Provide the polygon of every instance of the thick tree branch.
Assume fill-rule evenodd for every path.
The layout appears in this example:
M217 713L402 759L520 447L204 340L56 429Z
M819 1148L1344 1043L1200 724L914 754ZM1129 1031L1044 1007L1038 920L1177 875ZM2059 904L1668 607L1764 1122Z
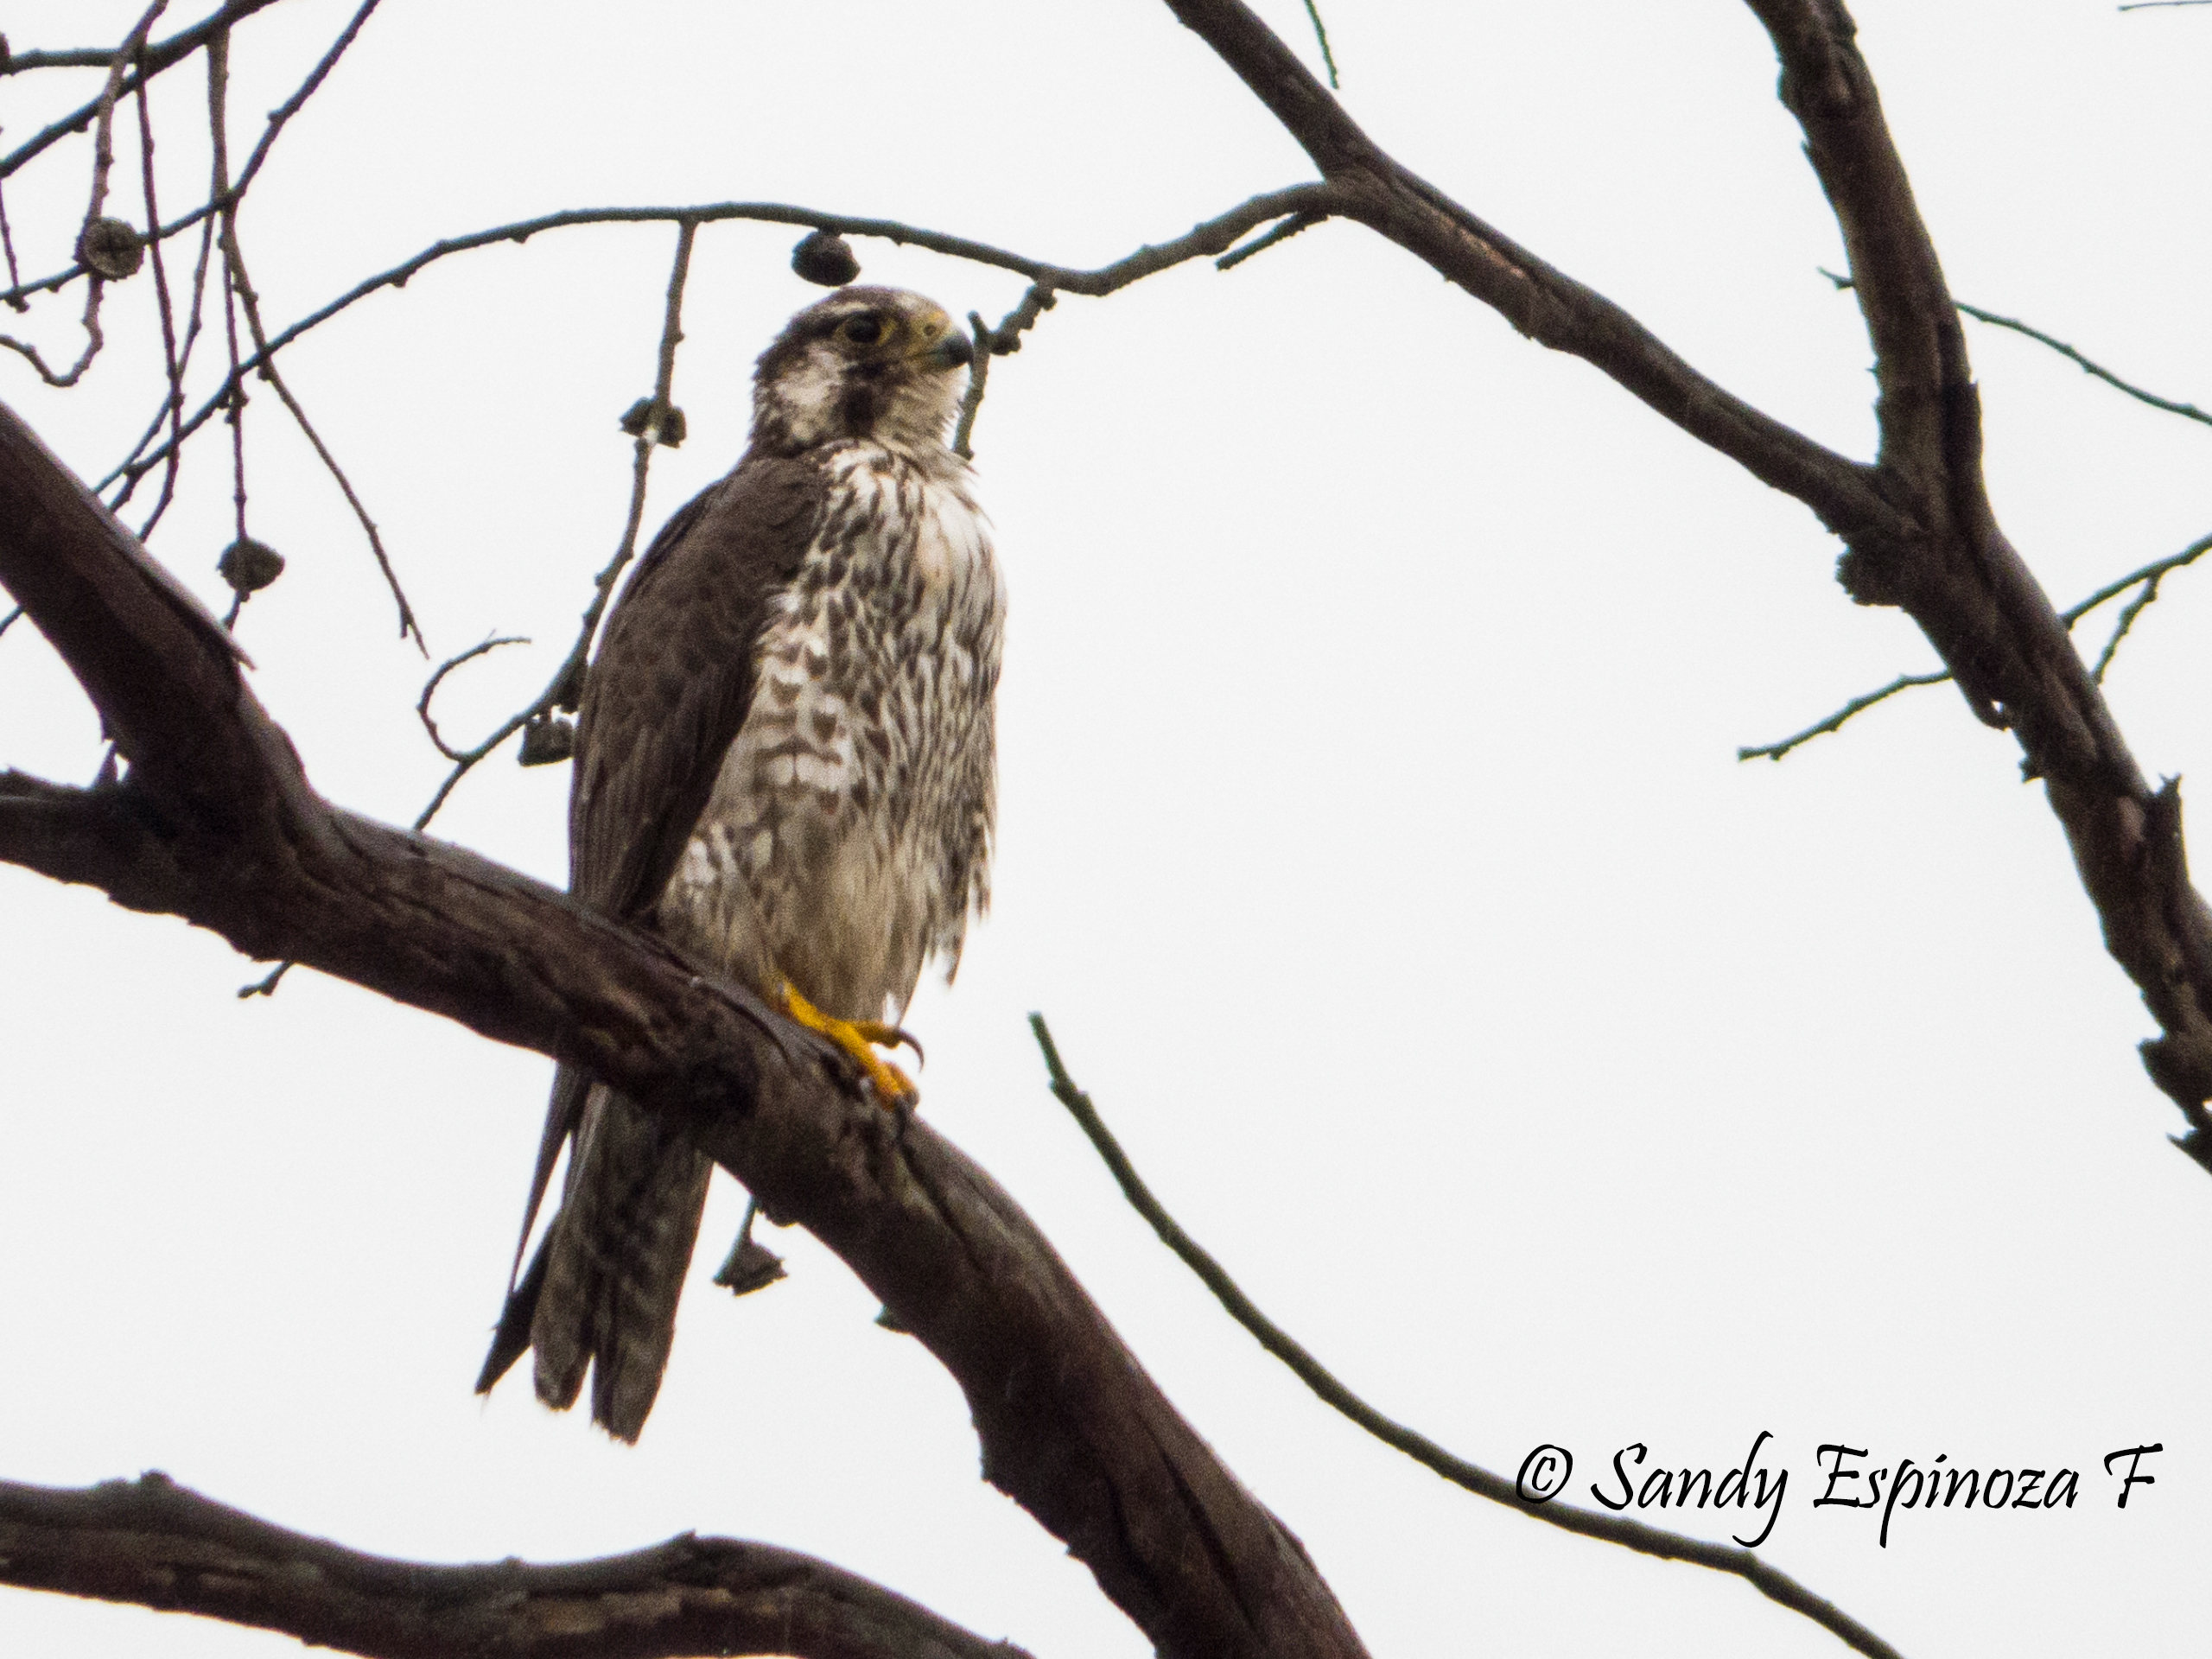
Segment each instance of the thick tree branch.
M1881 454L1871 467L1832 453L1745 404L1690 368L1627 314L1515 245L1382 152L1297 58L1240 0L1166 0L1300 143L1337 194L1332 207L1413 252L1543 344L1583 357L1700 440L1804 503L1848 544L1839 574L1857 600L1904 607L1923 629L1979 717L2017 734L2029 777L2043 777L2113 955L2138 986L2164 1034L2142 1046L2146 1068L2190 1122L2183 1149L2212 1166L2212 914L2188 880L2177 786L2152 791L2046 594L1997 525L1980 474L1980 414L1957 314L1840 0L1746 0L1771 35L1783 67L1782 98L1804 129L1809 157L1841 226L1876 353Z
M668 1659L700 1653L796 1656L798 1659L1028 1659L1023 1649L975 1636L900 1595L814 1557L760 1543L685 1535L633 1554L569 1564L427 1565L366 1555L228 1509L150 1472L138 1480L67 1491L0 1482L0 1583L198 1615L291 1635L311 1645L383 1659L443 1659L460 1652L490 1659Z
M1281 41L1239 0L1166 0L1177 17L1206 41L1306 149L1335 191L1329 210L1363 222L1502 314L1516 329L1550 347L1583 358L1690 434L1739 462L1761 480L1807 502L1839 535L1894 541L1910 538L1916 527L1877 489L1872 469L1824 448L1744 402L1698 372L1618 305L1550 266L1381 151Z
M333 809L311 791L291 746L244 683L233 642L51 456L12 412L0 408L0 579L92 696L130 768L121 785L79 792L10 776L0 781L0 858L211 928L253 957L290 958L582 1068L677 1122L781 1219L804 1224L837 1253L963 1388L977 1429L985 1474L1059 1536L1164 1655L1356 1656L1361 1646L1298 1541L1248 1493L1166 1401L1031 1221L989 1177L928 1127L880 1110L824 1047L737 988L705 981L658 941L583 911L563 894L460 849Z

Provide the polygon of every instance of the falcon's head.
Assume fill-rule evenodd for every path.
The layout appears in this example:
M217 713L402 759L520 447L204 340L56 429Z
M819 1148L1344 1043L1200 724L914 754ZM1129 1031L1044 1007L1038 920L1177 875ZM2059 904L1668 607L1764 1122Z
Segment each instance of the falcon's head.
M760 451L793 454L832 440L861 436L907 450L940 448L965 387L962 370L973 358L972 342L939 305L915 293L879 287L847 287L797 315L757 362L753 442Z

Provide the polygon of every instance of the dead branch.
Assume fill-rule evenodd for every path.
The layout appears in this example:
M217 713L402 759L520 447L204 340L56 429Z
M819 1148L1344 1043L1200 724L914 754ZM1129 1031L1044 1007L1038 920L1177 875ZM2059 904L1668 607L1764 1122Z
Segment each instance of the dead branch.
M582 910L563 894L462 850L335 809L313 792L289 741L243 682L236 645L10 412L0 407L0 578L98 706L130 768L121 782L83 791L0 773L0 860L102 889L128 908L185 916L261 959L289 958L580 1067L676 1122L779 1217L804 1225L840 1256L959 1382L976 1425L985 1477L1021 1503L1091 1568L1104 1592L1169 1656L1356 1656L1364 1651L1303 1549L1174 1412L1020 1206L929 1125L882 1112L827 1049L740 989L705 980L657 940Z
M788 225L852 236L874 237L1022 275L1044 291L1102 296L1192 259L1218 256L1257 226L1305 210L1327 216L1333 198L1326 187L1306 184L1257 196L1167 242L1146 245L1108 265L1088 270L1060 266L969 239L886 219L859 218L783 204L730 202L696 206L566 210L440 241L400 264L367 278L270 338L269 357L360 301L385 288L402 289L417 272L445 258L500 243L523 244L545 232L577 226L614 224L706 224L737 220ZM143 447L97 485L102 490L118 479L132 479L162 461L167 446L146 453ZM218 390L184 424L185 440L224 407L227 388ZM257 371L265 358L259 353L242 364L242 371Z
M1309 1351L1262 1313L1212 1255L1191 1237L1150 1191L1090 1099L1069 1075L1042 1015L1032 1014L1030 1024L1047 1067L1050 1087L1104 1162L1132 1207L1219 1301L1225 1311L1324 1402L1371 1435L1464 1490L1548 1524L1655 1557L1697 1565L1743 1578L1764 1595L1810 1619L1871 1659L1903 1659L1897 1650L1828 1601L1745 1548L1720 1544L1560 1503L1530 1503L1522 1498L1515 1482L1459 1458L1421 1433L1385 1415L1351 1390Z
M153 1472L136 1480L66 1491L0 1482L0 1583L193 1614L291 1635L309 1644L381 1659L442 1659L458 1652L506 1659L669 1659L697 1653L798 1656L799 1659L1028 1659L1021 1649L978 1637L894 1592L816 1558L766 1544L685 1535L633 1554L568 1564L427 1565L363 1554L214 1503Z
M124 85L125 67L140 54L149 30L168 2L156 0L112 54L108 76L93 109L94 152L89 200L77 245L81 261L91 264L90 244L105 204L113 159L112 128L116 105ZM0 334L0 344L28 360L48 386L64 389L76 386L105 343L99 316L107 284L97 270L89 283L81 324L86 340L76 362L67 372L52 369L35 346Z
M219 10L178 34L149 47L137 55L137 69L118 85L118 95L134 92L148 80L188 57L235 22L271 4L275 0L229 0ZM96 118L101 99L96 99L54 122L0 160L0 179L6 178L63 137L86 130ZM50 67L107 67L117 55L113 47L46 52L32 51L13 54L3 72L10 74Z
M580 698L591 644L622 572L634 557L642 523L651 459L657 446L680 442L681 415L672 401L673 378L680 341L682 307L696 229L696 223L681 220L664 303L664 324L658 348L655 390L639 420L634 439L632 486L623 531L613 556L594 579L593 595L581 619L577 635L559 668L538 696L470 748L458 753L446 748L432 727L432 740L454 765L411 827L424 830L465 775L512 736L536 722L550 719L556 709L575 709ZM428 704L438 682L465 657L440 669L426 687L420 707L425 724L429 725Z
M2140 589L2121 613L2089 677L2101 687L2120 647L2141 614L2158 596L2164 577L2190 565L2212 550L2212 535L2207 535L2174 554L2158 559L2107 584L2059 615L2069 631L2089 613L2133 588ZM1783 740L1769 744L1738 748L1738 760L1766 757L1777 761L1811 739L1836 732L1856 715L1908 690L1949 682L1954 677L1948 670L1927 674L1902 676L1885 687L1854 698L1824 720Z
M2146 1069L2190 1123L2182 1147L2212 1168L2212 913L2188 880L2177 785L2152 791L2047 595L1997 524L1980 472L1980 412L1958 315L1841 0L1747 0L1780 56L1782 100L1803 129L1808 156L1841 230L1876 357L1881 451L1872 466L1848 460L1774 421L1698 373L1626 313L1504 237L1379 149L1289 49L1239 0L1166 0L1304 147L1332 191L1328 206L1412 252L1542 344L1583 358L1688 433L1808 506L1847 546L1838 574L1856 601L1903 607L1928 635L1979 719L2013 733L2065 831L2111 954L2136 983L2163 1034L2141 1046Z

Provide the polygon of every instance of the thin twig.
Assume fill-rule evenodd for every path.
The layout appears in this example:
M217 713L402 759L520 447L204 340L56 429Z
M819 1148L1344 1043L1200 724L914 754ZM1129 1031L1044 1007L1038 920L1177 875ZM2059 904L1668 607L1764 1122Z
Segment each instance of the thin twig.
M992 351L993 332L978 312L971 311L969 317L974 339L974 355L970 362L969 380L961 404L951 447L953 453L966 461L973 461L972 433L985 393Z
M2212 550L2212 535L2208 535L2174 554L2156 560L2102 587L2059 616L2069 631L2088 614L2139 584L2145 589L2125 608L2090 675L2101 685L2120 646L2143 611L2157 599L2163 577L2191 564ZM1815 737L1834 732L1856 715L1906 690L1948 682L1954 677L1946 670L1925 675L1903 677L1885 687L1853 700L1823 721L1776 743L1738 749L1739 761L1767 757L1778 761L1794 748Z
M238 1000L249 1000L255 997L273 997L276 990L289 970L296 964L292 960L280 962L262 979L241 988L236 994Z
M451 658L439 666L426 683L416 706L416 712L434 747L446 758L457 762L464 759L464 752L451 747L442 736L431 712L431 702L445 677L455 669L496 649L511 645L531 643L525 636L494 636Z
M248 402L241 374L237 297L239 273L227 254L232 239L234 206L225 210L221 236L226 253L222 271L222 306L230 366L228 420L231 425L236 543L242 549L248 540L244 414ZM227 31L217 31L207 46L213 180L211 199L225 199L228 188L227 130ZM241 583L234 588L234 600L223 626L232 629L251 590Z
M1770 744L1738 748L1738 761L1767 757L1778 762L1796 747L1817 736L1834 733L1856 715L1908 690L1916 687L1944 683L1953 677L1947 670L1923 675L1903 675L1885 687L1852 700L1823 721L1782 741Z
M2101 380L2130 397L2164 411L2212 426L2212 415L2191 404L2167 399L2124 380L2066 343L2018 320L1999 315L1961 302L1955 302L1957 310L1987 324L2010 330L2033 340L2072 361L2089 375Z
M194 276L193 307L183 346L165 404L125 458L126 467L157 436L165 418L170 425L170 441L159 461L164 469L162 494L139 535L144 540L173 499L184 433L181 424L182 379L200 332L207 273L219 217L237 212L252 180L265 162L280 131L324 80L379 2L366 0L334 43L284 104L269 115L264 132L235 184L212 179L208 203L162 229L149 206L149 244L159 276L162 242L194 222L202 224L201 243ZM132 474L109 505L115 512L128 501L143 474ZM372 526L372 546L385 566L387 581L397 586ZM366 516L342 478L340 481L359 515ZM48 283L58 288L74 273L65 273ZM147 95L142 80L137 94L143 108ZM260 332L257 306L252 319L257 340ZM404 595L398 596L404 616L407 613Z
M144 81L176 65L234 22L273 3L276 0L230 0L219 11L140 54L138 70L121 86L121 92L132 92ZM0 161L0 178L8 177L60 139L86 130L98 114L98 99L58 118ZM7 71L10 74L54 67L105 67L114 58L113 48L79 48L60 52L32 51L12 54Z
M2164 9L2212 4L2212 0L2133 0L2132 3L2120 4L2116 9L2121 12L2155 9Z
M1011 355L1020 350L1021 338L1055 302L1051 289L1033 283L1019 304L994 328L985 324L979 313L970 311L969 319L976 343L969 384L963 395L951 447L963 460L973 460L972 434L985 394L990 359L995 356Z
M397 265L367 278L271 338L268 353L274 354L361 300L385 288L402 288L420 270L447 257L502 242L520 244L545 231L590 225L667 223L699 225L732 220L784 224L879 238L1027 276L1036 289L1100 297L1192 258L1216 257L1257 226L1300 211L1332 212L1339 196L1332 186L1308 184L1260 195L1168 242L1146 245L1111 264L1089 270L1060 267L986 245L889 220L855 218L774 203L722 203L698 207L567 210L439 242ZM163 448L128 460L98 482L99 490L161 463ZM228 391L220 388L184 423L187 440L222 408ZM248 372L259 368L258 357L243 365Z
M337 459L315 429L302 404L276 369L259 312L258 296L247 276L232 210L224 215L222 237L227 269L241 303L260 366L257 373L271 386L340 490L365 533L374 558L397 607L400 638L412 637L426 658L429 654L421 629L374 522Z
M1338 73L1327 35L1316 0L1305 0L1306 9L1317 38L1327 73L1331 90L1340 90Z
M1225 272L1320 222L1323 216L1316 213L1302 213L1291 215L1261 235L1235 248L1215 260L1217 270Z
M234 207L262 168L280 132L322 84L360 32L381 0L365 0L325 54L285 103L267 116L264 130L229 193L233 199L228 205Z
M1829 1602L1771 1566L1751 1549L1709 1542L1611 1516L1521 1498L1515 1482L1461 1459L1417 1432L1387 1417L1352 1393L1307 1351L1263 1314L1217 1262L1182 1229L1146 1185L1088 1097L1070 1077L1042 1014L1031 1014L1030 1023L1047 1067L1052 1091L1075 1119L1116 1179L1128 1201L1238 1322L1318 1396L1372 1435L1466 1491L1551 1525L1663 1559L1684 1561L1741 1577L1773 1600L1810 1618L1857 1651L1880 1659L1901 1659L1896 1649Z
M166 420L171 437L159 462L162 471L161 494L139 533L142 542L150 534L173 500L181 468L185 433L183 423L184 382L204 327L206 295L215 241L216 218L211 214L205 220L194 270L191 302L175 373L162 405L129 454L135 457L156 439ZM108 505L110 512L119 512L146 474L135 474Z
M157 240L147 248L154 280L163 348L168 410L173 428L181 420L183 400L182 365L176 331L173 299L167 276L165 256ZM135 94L142 162L142 193L149 236L159 222L155 164L155 143L148 95L143 81ZM140 532L139 538L143 543L173 497L179 456L173 451L161 499Z
M2166 398L2126 381L2066 343L2020 320L1997 315L1961 301L1952 302L1959 312L1989 325L2012 331L2040 343L2082 368L2085 372L2129 396L2154 408L2212 426L2212 415L2195 405ZM1853 279L1821 268L1821 273L1841 289L1854 287ZM2186 0L2186 3L2212 3L2212 0Z
M559 707L572 707L580 692L591 645L619 577L634 556L644 510L651 454L662 440L666 421L673 409L672 389L677 348L682 338L681 309L697 222L682 219L664 301L664 325L658 352L655 390L650 413L635 436L632 486L624 531L613 557L594 579L594 593L582 618L578 636L559 669L534 702L509 718L475 747L455 753L439 744L454 765L412 826L418 832L426 827L464 776L509 738Z
M11 291L20 289L22 278L4 202L4 181L0 181L0 250L3 250ZM19 315L29 310L28 302L12 291L7 297L7 302Z
M112 131L115 111L127 67L143 46L152 25L167 6L168 0L155 0L114 55L94 119L94 148L92 184L84 222L87 226L102 215L113 160Z
M2207 535L2174 554L2158 559L2104 586L2060 615L2069 628L2092 612L2140 582L2151 581L2191 564L2212 549L2212 535Z
M2145 582L2140 592L2121 611L2113 632L2092 671L2092 680L2101 686L2106 673L2121 644L2143 611L2158 597L2161 576L2154 576Z
M115 109L130 62L141 52L152 25L168 3L168 0L156 0L111 56L109 73L100 95L92 106L94 154L88 202L78 245L81 258L92 227L105 205L113 160L112 130ZM0 334L0 346L15 351L29 361L48 385L60 389L76 385L105 345L99 315L107 284L96 270L89 280L82 324L86 341L75 364L65 372L54 372L35 346Z
M24 614L22 606L17 605L10 610L4 617L0 617L0 636L4 636L7 631Z
M284 105L270 113L264 130L236 181L226 192L190 210L166 226L149 224L147 240L152 246L211 219L241 199L264 166L280 131L319 87L380 1L365 0L326 54ZM0 295L0 301L22 311L27 298L47 290L57 292L79 277L92 274L82 260L50 276L25 284L13 264L10 243L10 289ZM195 46L223 31L202 25L191 31ZM142 74L124 83L124 89L143 97L147 77ZM256 4L240 9L234 15L242 16L273 0L256 0ZM0 233L5 232L4 211L0 209ZM158 47L141 57L141 61L161 52Z

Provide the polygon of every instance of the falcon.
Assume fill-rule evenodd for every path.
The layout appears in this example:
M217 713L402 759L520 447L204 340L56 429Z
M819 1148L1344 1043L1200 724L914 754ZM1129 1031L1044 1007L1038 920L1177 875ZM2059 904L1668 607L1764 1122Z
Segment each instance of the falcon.
M572 893L593 910L657 932L704 972L737 982L843 1049L886 1106L910 1106L913 1085L874 1051L904 1037L897 1024L929 959L956 969L969 915L987 908L995 795L994 700L1001 659L1005 593L967 464L945 442L974 348L942 308L912 292L849 286L796 315L757 362L750 446L734 469L677 512L655 539L611 615L581 701L569 813ZM522 1231L525 1245L563 1144L570 1153L559 1207L527 1272L514 1281L477 1388L486 1393L526 1350L535 1350L535 1392L556 1410L572 1406L589 1370L593 1418L620 1440L636 1440L659 1388L712 1166L679 1132L570 1066L557 1072Z

